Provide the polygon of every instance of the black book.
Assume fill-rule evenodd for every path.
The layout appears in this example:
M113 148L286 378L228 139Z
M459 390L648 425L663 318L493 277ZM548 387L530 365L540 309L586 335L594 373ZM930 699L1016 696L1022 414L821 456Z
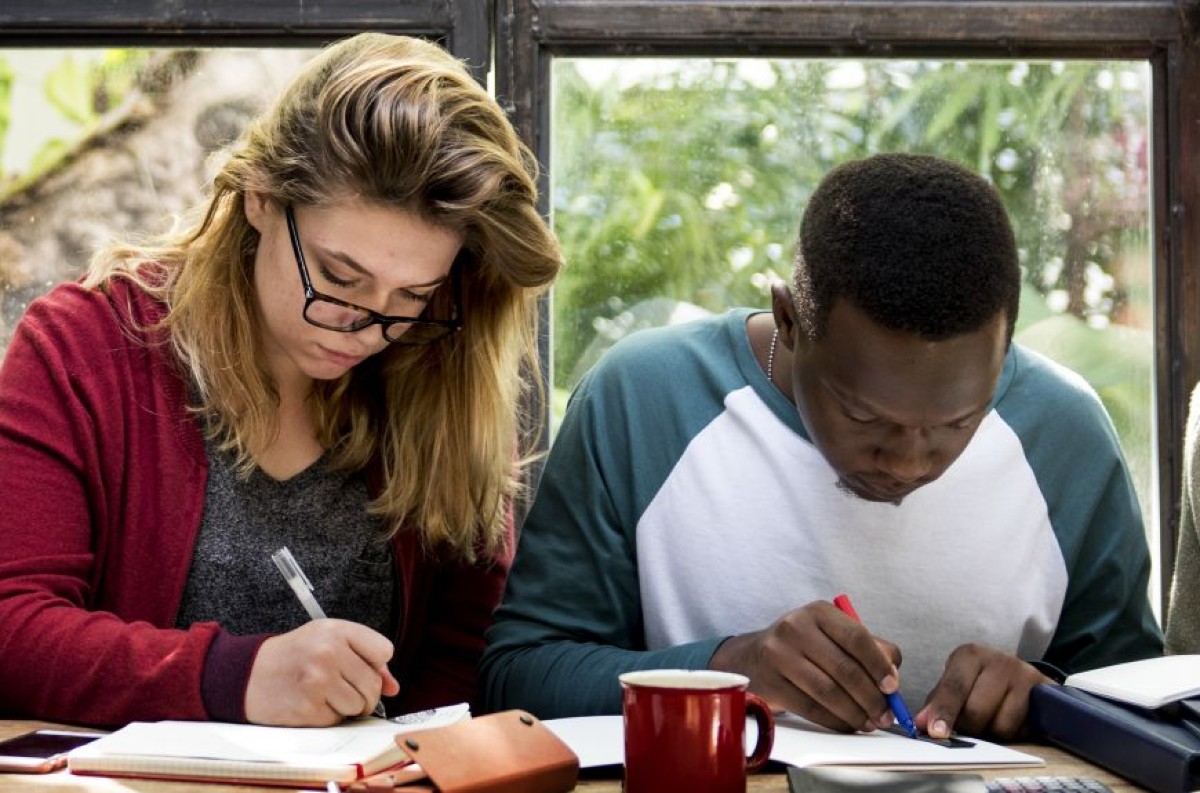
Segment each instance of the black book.
M1069 686L1039 685L1032 690L1030 698L1029 725L1034 736L1048 741L1156 793L1184 793L1200 788L1200 701L1181 700L1156 709L1143 708L1110 700Z

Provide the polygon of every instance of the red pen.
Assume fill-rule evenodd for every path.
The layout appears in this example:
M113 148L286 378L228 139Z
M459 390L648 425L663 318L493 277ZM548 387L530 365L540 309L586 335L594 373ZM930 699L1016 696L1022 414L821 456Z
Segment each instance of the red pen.
M918 731L912 718L898 690L885 695L898 724L908 733L909 737L914 738L918 737ZM836 607L862 625L862 622L846 594L840 594L833 598L833 602Z

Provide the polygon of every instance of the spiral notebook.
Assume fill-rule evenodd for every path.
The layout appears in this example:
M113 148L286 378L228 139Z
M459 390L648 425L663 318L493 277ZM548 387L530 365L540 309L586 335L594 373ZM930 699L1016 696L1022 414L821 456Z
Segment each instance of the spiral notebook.
M212 722L173 721L134 722L67 755L70 772L83 775L215 781L234 783L324 788L329 780L345 785L408 760L408 756L395 741L395 735L440 726L470 717L466 704L427 712L422 718L402 717L397 720L366 718L324 728L294 728Z

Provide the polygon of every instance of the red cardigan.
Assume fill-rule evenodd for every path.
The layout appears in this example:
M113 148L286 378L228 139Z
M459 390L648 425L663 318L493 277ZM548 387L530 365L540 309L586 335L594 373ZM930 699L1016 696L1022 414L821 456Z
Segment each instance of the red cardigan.
M19 324L0 369L0 715L108 726L135 720L180 719L244 720L244 691L258 647L267 636L234 637L215 623L198 623L183 631L173 627L187 576L204 504L208 461L196 420L186 410L185 387L169 345L149 343L143 331L162 317L162 306L120 278L105 293L65 283L32 303ZM395 543L402 614L391 668L403 687L392 709L403 712L475 698L483 634L500 599L510 559L507 553L482 565L443 564L422 553L415 531L398 533Z

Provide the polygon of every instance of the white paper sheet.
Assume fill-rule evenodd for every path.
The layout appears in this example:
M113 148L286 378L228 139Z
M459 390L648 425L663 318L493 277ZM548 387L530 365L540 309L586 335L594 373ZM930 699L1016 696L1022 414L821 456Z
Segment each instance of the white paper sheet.
M834 733L790 714L776 716L776 734L771 759L794 766L837 765L869 766L876 768L969 768L1043 766L1044 759L996 744L976 739L966 739L972 746L961 748L950 748L885 732L849 734ZM623 719L614 715L547 720L543 723L575 751L583 768L624 763ZM747 725L747 746L753 746L758 732L750 719Z
M1125 663L1074 674L1067 677L1064 684L1102 696L1148 708L1157 708L1176 700L1200 694L1200 655L1172 655Z

